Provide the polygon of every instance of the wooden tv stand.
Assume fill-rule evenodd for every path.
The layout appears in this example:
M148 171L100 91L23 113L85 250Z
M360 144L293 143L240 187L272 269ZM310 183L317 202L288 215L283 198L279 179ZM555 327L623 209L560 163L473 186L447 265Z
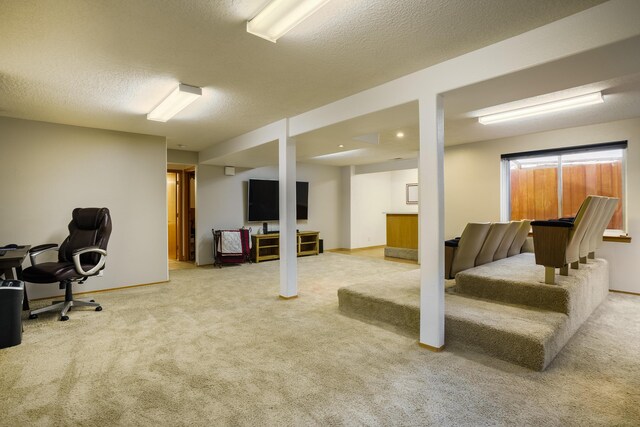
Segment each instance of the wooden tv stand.
M279 243L279 234L259 234L251 236L252 242L251 257L253 262L257 263L263 261L279 259L280 244ZM297 232L297 256L318 255L319 251L319 232L313 231Z

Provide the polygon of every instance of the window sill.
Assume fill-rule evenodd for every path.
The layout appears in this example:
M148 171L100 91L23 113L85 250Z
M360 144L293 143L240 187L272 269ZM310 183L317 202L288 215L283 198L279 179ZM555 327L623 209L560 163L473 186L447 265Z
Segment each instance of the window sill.
M631 242L631 237L627 235L623 234L617 235L609 235L605 234L603 237L603 241L608 242L629 243Z
M631 236L624 234L620 233L622 234L607 234L603 235L603 241L607 242L626 243L631 243ZM533 236L533 232L529 232L528 236L531 237Z

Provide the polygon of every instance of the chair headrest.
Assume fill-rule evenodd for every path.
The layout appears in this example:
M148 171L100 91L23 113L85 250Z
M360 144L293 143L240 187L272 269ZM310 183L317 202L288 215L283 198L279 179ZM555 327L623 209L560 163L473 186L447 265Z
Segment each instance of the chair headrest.
M105 215L108 215L108 208L74 208L72 215L73 221L78 229L85 230L94 230L99 228L101 222L102 222Z

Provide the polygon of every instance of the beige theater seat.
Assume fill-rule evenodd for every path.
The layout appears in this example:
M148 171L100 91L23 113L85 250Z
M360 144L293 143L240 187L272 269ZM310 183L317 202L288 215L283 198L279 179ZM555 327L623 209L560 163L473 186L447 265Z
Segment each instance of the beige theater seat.
M459 239L450 240L445 242L445 279L453 279L458 272L475 266L475 261L480 251L489 231L491 223L468 223Z
M532 222L534 241L536 264L545 266L545 284L555 284L555 268L560 268L560 275L568 275L568 264L572 264L572 267L577 268L580 255L580 246L585 236L590 236L591 227L596 226L596 219L601 203L605 198L598 196L588 196L581 205L573 222L560 220L550 221L536 221Z
M598 231L600 222L603 221L607 210L608 198L609 197L595 196L593 202L595 205L595 210L592 215L585 234L579 244L579 252L578 263L572 264L572 267L577 269L580 263L586 263L588 254L590 251L590 247L591 241L597 231Z
M589 248L588 258L595 259L595 250L601 246L603 239L603 235L617 208L619 202L619 198L608 198L604 211L604 215L601 217L600 221L597 225L596 231L592 235L590 243Z
M493 223L491 226L480 251L477 256L475 262L475 266L483 265L493 261L495 254L503 239L505 234L511 223Z
M521 253L523 245L524 245L529 233L531 226L531 220L523 220L517 233L513 240L513 242L510 247L507 256L510 257Z
M508 255L509 250L522 224L522 221L512 221L507 228L501 241L493 257L493 261L495 261L506 258Z

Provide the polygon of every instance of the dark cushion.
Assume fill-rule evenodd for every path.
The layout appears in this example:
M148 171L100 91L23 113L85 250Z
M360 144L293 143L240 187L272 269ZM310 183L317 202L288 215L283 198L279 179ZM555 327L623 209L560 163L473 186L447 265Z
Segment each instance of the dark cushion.
M448 247L458 247L460 239L458 238L454 239L448 240L445 241L445 246Z
M60 262L46 262L29 267L23 270L23 279L28 282L37 283L50 283L83 277L76 272L74 264L71 262L58 263ZM85 271L93 267L91 264L83 264L82 266Z
M550 220L546 221L533 221L531 224L532 227L542 226L545 227L554 227L571 228L573 227L573 223L568 221L553 220Z

